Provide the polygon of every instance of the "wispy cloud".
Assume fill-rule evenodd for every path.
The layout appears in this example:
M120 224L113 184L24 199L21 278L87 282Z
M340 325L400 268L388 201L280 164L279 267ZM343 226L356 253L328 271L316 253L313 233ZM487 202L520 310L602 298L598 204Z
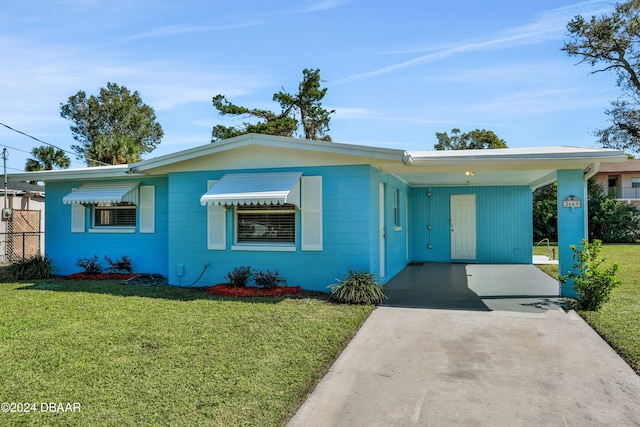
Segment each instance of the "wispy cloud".
M256 26L262 24L262 21L256 20L251 20L249 21L225 25L213 26L197 26L175 25L167 26L153 29L149 31L137 34L124 38L123 41L147 38L166 37L201 32L208 32L228 30L241 29Z
M532 23L514 28L484 39L464 40L453 43L427 47L420 49L413 49L409 51L397 51L393 53L403 53L428 52L423 55L375 70L350 76L334 81L333 85L373 77L398 71L427 63L434 62L465 53L489 50L504 49L542 42L547 40L561 38L564 34L564 29L567 23L575 16L581 14L588 15L604 13L611 8L609 1L597 0L591 0L571 5L553 9L541 13Z
M307 13L328 10L340 7L349 2L348 0L325 0L313 4L306 8L300 10L295 13Z

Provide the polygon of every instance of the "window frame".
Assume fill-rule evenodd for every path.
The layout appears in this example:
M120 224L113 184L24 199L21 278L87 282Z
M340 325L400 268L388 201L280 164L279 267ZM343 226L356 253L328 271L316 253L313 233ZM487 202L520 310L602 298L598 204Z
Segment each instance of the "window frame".
M396 188L393 191L393 208L394 230L397 231L402 231L401 220L400 197L400 190Z
M298 223L297 206L293 204L285 204L281 205L236 205L234 208L234 243L231 248L234 250L256 250L295 251L297 245ZM276 213L279 214L289 214L293 217L291 222L293 227L291 241L250 240L241 240L240 236L239 227L241 222L240 218L242 214L267 215Z
M132 203L100 203L91 205L91 227L90 231L97 232L135 232L138 222L138 212L139 206ZM119 210L134 210L134 219L133 224L128 224L124 225L120 224L116 225L104 224L97 224L97 218L98 210L106 210L110 211Z

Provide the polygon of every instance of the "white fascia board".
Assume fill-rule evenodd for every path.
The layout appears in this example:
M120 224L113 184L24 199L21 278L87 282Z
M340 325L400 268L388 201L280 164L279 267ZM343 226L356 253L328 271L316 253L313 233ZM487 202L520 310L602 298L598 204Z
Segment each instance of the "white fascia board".
M105 166L91 167L76 169L68 169L44 171L17 173L8 175L8 178L18 181L42 181L47 182L80 179L122 178L130 177L136 174L129 174L130 168L128 165L114 165L112 166Z
M557 181L557 171L554 171L549 174L543 177L542 177L535 181L530 183L529 186L532 191L534 191L539 188L543 187L543 186L551 184Z
M318 141L254 134L248 134L226 140L212 143L135 163L130 166L133 171L141 172L216 153L251 145L259 145L277 148L283 148L295 150L303 150L336 154L365 158L403 162L410 161L410 156L403 150L322 141Z
M458 164L466 163L472 161L495 161L499 162L510 161L532 161L539 160L543 161L556 160L562 161L573 160L583 161L588 160L598 161L622 161L626 159L624 152L620 150L562 146L550 146L548 147L495 149L469 150L451 150L417 151L409 152L415 164L428 164L432 162Z

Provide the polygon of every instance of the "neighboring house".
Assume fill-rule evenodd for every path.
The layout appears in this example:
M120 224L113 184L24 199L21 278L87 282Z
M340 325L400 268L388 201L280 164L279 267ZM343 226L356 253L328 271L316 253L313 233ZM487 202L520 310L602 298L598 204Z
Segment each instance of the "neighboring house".
M170 284L183 286L221 283L234 267L247 265L264 270L278 270L289 284L322 291L350 269L363 269L376 274L385 283L411 262L532 263L532 189L558 181L560 260L560 272L567 272L571 264L569 245L586 236L585 169L592 162L624 160L623 153L616 150L563 147L454 151L411 151L257 135L245 135L128 165L14 174L14 178L47 182L46 249L61 274L77 273L77 258L129 255L135 271L160 273L167 276Z
M636 159L631 159L623 162L601 163L596 176L596 182L600 184L607 192L614 195L617 200L620 200L640 208L640 160Z
M4 187L4 183L0 184L0 205L2 209L0 228L0 263L7 263L27 258L44 252L44 210L45 206L43 186L19 181L8 181L6 193Z

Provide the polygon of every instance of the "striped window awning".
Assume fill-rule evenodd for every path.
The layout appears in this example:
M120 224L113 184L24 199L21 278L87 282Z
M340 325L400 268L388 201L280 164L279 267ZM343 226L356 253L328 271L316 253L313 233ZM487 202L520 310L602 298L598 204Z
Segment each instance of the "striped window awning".
M299 206L300 202L300 189L299 182L303 172L280 172L277 173L226 174L205 193L201 196L200 201L202 205L250 205L293 204Z
M139 188L140 182L128 182L124 183L89 183L85 184L63 197L63 203L68 204L88 204L111 203L117 203L128 202L138 206L139 202Z

